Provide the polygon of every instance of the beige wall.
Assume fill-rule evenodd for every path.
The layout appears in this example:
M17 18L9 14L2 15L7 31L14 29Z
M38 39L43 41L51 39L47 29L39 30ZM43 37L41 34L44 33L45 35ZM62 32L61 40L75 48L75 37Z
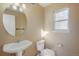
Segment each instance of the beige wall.
M4 53L2 50L2 48L5 43L12 42L19 40L20 40L19 38L29 40L30 40L34 43L27 49L26 49L23 55L31 55L29 56L37 54L36 53L36 49L35 42L40 39L41 39L39 32L40 34L40 30L43 26L43 23L44 25L45 26L44 29L50 32L49 33L45 38L46 42L46 47L49 48L54 49L56 51L56 55L79 55L79 49L78 44L79 46L78 42L79 44L79 31L78 33L79 29L79 24L78 26L79 22L79 15L78 17L79 13L79 4L52 4L46 7L45 9L39 6L29 5L31 4L26 4L27 7L26 8L25 13L27 17L26 23L27 21L26 28L26 29L23 35L22 36L18 36L18 38L14 37L10 35L5 31L2 21L2 13L0 16L0 49L1 47L0 51L0 55L9 55L11 54ZM70 31L69 33L57 32L53 31L53 19L54 21L53 16L53 11L63 8L66 7L70 8L69 21L69 31ZM3 6L6 4L0 4L0 13L4 10L6 6ZM59 48L57 45L60 43L63 44L63 47ZM45 24L44 24L44 20L45 20Z
M44 9L43 8L39 6L35 6L33 5L27 4L27 7L25 13L27 16L27 23L26 28L25 37L30 40L34 42L33 43L30 50L29 48L28 51L25 52L29 52L24 55L34 55L36 52L36 45L35 45L37 40L40 40L41 39L40 32L41 27L42 28L44 16ZM30 52L31 52L31 53L30 54Z
M46 42L46 46L49 48L51 48L51 49L56 51L56 55L79 55L79 4L54 4L56 3L52 4L45 8L45 30L48 30L49 32L49 33L45 38ZM54 24L53 22L54 18L53 20L54 11L58 10L59 9L66 8L64 7L68 7L70 11L69 12L69 32L56 32L53 30L53 26ZM58 47L58 45L59 43L63 45L62 47Z
M24 55L29 55L29 56L37 54L36 53L36 48L35 41L39 40L40 38L40 33L39 35L40 31L41 27L42 28L44 16L43 13L44 15L44 9L42 7L38 6L33 6L29 4L28 3L25 11L25 15L27 16L27 21L26 19L27 22L25 26L26 26L26 29L24 33L21 37L19 35L18 38L20 37L20 39L17 39L17 38L10 35L5 31L2 20L2 13L0 16L0 49L1 47L0 51L0 55L9 55L11 54L4 53L2 50L3 45L6 43L10 42L14 42L21 39L31 40L33 42L31 46L27 49L25 51L23 54ZM5 5L7 4L0 4L0 13L5 9Z

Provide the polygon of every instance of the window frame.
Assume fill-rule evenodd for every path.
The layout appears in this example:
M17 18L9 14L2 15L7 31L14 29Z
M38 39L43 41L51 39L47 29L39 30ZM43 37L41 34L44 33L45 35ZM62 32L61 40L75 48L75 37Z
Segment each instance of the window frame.
M62 8L60 9L59 9L54 12L54 31L59 32L69 32L69 11L70 13L69 8ZM61 12L62 12L67 9L68 11L68 19L64 20L65 19L57 21L56 21L56 17L55 19L56 16L56 13ZM56 29L56 24L55 26L56 22L63 22L61 21L68 21L67 26L68 29Z

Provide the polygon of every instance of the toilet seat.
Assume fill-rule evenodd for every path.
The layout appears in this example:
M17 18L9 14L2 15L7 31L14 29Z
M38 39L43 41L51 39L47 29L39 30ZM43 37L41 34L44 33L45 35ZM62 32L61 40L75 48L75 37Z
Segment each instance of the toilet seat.
M49 49L45 49L41 51L41 56L55 56L55 52L53 50Z

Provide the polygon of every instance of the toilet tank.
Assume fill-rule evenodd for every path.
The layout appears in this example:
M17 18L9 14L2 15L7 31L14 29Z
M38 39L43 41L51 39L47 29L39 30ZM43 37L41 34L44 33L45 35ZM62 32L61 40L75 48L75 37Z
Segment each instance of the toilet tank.
M37 44L37 49L38 51L42 51L44 48L44 46L45 40L39 40L38 42L37 40L36 46Z

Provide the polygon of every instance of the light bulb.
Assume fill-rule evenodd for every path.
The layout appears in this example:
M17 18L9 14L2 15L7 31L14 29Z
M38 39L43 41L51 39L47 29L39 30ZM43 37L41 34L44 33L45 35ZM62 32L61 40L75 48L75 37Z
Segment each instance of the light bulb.
M20 10L18 11L23 12L23 9L21 8L18 9Z
M24 5L23 3L22 6L25 10L26 6L25 3Z
M20 4L19 3L15 3L16 6L20 6Z
M11 6L14 7L12 8L16 10L17 8L15 5Z

